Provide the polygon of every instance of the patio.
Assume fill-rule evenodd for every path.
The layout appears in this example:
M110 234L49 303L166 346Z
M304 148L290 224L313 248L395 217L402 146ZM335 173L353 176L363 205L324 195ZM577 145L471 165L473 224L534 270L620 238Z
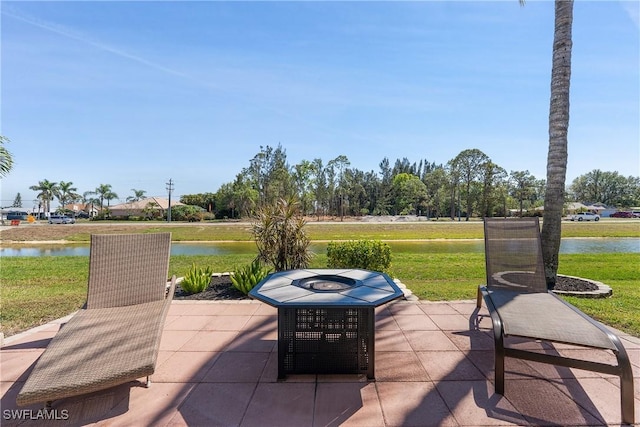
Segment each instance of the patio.
M493 339L490 333L491 321L485 308L476 314L474 301L440 302L393 302L376 309L376 354L375 381L367 381L365 375L290 375L283 381L277 381L277 309L256 301L215 302L205 301L173 301L165 327L156 370L149 389L132 382L101 392L54 402L52 414L68 420L35 420L41 407L17 408L15 399L33 364L65 318L6 339L0 352L2 425L80 425L123 426L128 425L189 426L401 426L560 425L619 425L620 407L617 377L513 359L506 360L506 393L504 397L493 394ZM636 419L640 419L640 339L619 333L634 367ZM566 345L554 347L523 343L540 347L543 351L579 354L585 350Z

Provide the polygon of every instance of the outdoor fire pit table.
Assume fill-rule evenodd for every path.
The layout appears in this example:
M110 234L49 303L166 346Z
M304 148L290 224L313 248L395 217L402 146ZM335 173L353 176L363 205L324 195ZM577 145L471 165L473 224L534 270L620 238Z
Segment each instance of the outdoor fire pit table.
M343 374L347 373L366 374L369 379L374 379L375 329L375 317L374 308L403 296L402 292L389 276L383 273L358 269L300 269L273 273L260 282L249 292L249 296L278 308L278 378L283 379L288 374L313 374L322 373Z

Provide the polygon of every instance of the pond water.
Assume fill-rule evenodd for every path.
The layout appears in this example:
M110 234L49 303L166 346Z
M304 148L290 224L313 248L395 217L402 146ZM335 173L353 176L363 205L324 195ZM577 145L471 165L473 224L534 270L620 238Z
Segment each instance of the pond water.
M579 253L640 253L640 238L575 238L571 239L562 239L560 253L566 254ZM436 240L434 241L402 241L390 242L392 253L415 252L448 253L482 253L484 244L482 240ZM237 254L253 254L257 252L254 242L214 242L181 243L177 242L172 244L171 255L214 255ZM0 257L68 256L89 256L89 245L44 245L22 247L0 248ZM326 253L327 243L311 243L311 250L315 253Z

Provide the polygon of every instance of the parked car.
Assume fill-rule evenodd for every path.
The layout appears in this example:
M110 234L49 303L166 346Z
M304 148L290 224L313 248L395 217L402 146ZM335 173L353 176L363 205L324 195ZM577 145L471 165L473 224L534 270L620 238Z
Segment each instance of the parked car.
M76 220L72 217L64 215L53 214L49 216L49 224L74 224Z
M633 217L636 218L640 218L640 211L633 211L631 212Z
M582 212L570 216L570 220L573 221L599 221L601 216L590 212Z
M83 211L80 211L75 214L76 218L82 218L86 219L89 218L89 214L88 213Z
M615 218L633 218L634 216L632 212L623 211L619 211L610 215L610 217Z

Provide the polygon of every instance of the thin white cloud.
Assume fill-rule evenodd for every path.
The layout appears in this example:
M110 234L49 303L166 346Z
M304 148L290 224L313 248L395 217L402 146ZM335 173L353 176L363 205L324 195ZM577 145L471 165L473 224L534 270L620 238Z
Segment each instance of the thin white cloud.
M636 28L640 29L640 2L636 1L621 1L621 5L628 15L634 24Z
M2 9L2 14L7 16L37 27L84 43L102 50L164 72L185 78L191 79L191 76L184 73L147 60L139 56L127 52L104 43L93 40L88 36L64 26L37 18L4 6Z

